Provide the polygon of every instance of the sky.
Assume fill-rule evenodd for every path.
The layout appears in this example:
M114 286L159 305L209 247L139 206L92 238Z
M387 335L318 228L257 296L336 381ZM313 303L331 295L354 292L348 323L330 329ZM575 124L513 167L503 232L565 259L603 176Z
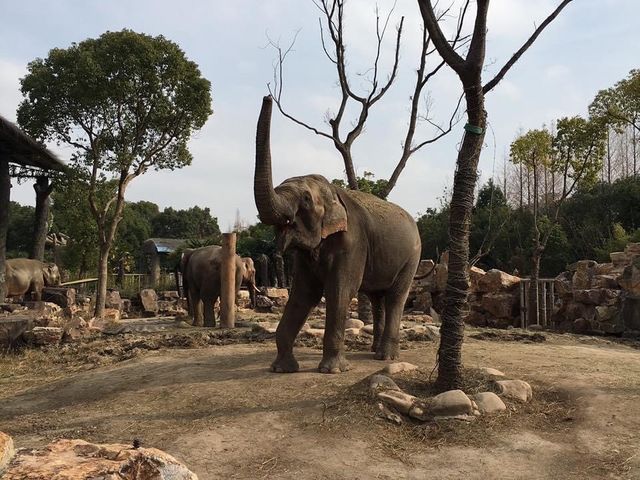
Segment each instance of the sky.
M188 144L194 158L192 165L176 171L149 172L134 181L126 194L129 201L149 200L164 208L209 207L224 232L232 226L238 211L245 222L254 223L257 219L252 189L255 152L255 126L262 99L272 78L276 51L268 45L268 38L286 47L297 33L294 47L284 66L283 103L288 112L309 124L326 130L325 115L336 109L339 99L335 69L323 54L319 32L319 12L311 0L182 0L114 0L104 1L68 0L32 0L25 2L0 0L0 114L14 121L21 98L20 81L32 59L46 57L49 50L125 28L153 35L161 34L179 44L212 83L213 115ZM510 143L523 131L549 124L562 116L584 115L595 94L626 76L640 62L640 3L636 0L574 0L546 30L487 98L486 106L490 126L479 166L481 183L501 174ZM357 173L372 172L379 178L388 178L398 161L407 125L410 96L417 66L421 31L420 15L416 0L397 0L381 61L383 79L390 70L395 25L405 16L398 78L385 97L372 108L365 132L353 146L354 160ZM445 138L414 153L389 198L416 216L439 203L446 190L451 191L457 150L462 134L463 121ZM274 185L291 176L318 173L330 178L344 178L342 159L331 142L290 122L274 110L272 133ZM482 78L489 81L560 0L491 0L489 13L486 67ZM366 73L372 65L375 45L375 5L384 16L394 6L394 0L348 0L344 17L348 64L353 89L362 93L367 88ZM460 93L460 83L450 71L444 70L427 85L429 114L433 122L445 125ZM12 188L12 199L24 204L34 204L33 187L28 183ZM415 141L428 140L435 131L422 122ZM72 151L54 144L49 147L64 160L69 160ZM428 64L435 65L438 60L434 54ZM451 30L453 18L443 28Z

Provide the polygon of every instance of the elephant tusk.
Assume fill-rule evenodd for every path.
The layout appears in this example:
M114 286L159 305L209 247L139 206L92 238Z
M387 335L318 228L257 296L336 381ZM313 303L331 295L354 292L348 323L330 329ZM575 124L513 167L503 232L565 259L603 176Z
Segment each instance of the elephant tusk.
M254 285L252 285L254 289L257 293L262 293L260 289L259 289Z

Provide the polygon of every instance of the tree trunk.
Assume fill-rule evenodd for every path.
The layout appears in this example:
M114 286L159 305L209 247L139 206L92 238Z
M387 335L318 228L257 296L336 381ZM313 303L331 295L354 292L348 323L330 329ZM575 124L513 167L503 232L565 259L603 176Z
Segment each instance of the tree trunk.
M6 244L8 228L8 209L9 205L11 184L8 161L5 159L0 159L0 303L4 303L7 291L5 283L6 269Z
M94 315L95 317L99 318L103 317L104 313L107 289L108 277L108 258L111 245L105 243L100 245L100 250L98 266L98 280L96 290L96 295Z
M34 240L31 258L42 261L44 260L45 249L47 230L47 226L50 208L50 196L53 186L49 181L48 177L44 176L39 176L33 186L36 194L35 219Z
M469 286L469 276L468 272L470 223L477 176L477 167L484 139L486 124L486 115L481 83L479 81L475 84L464 84L469 126L481 127L480 134L466 131L458 156L452 197L450 206L449 229L449 250L448 273L444 311L442 315L441 338L438 354L438 377L436 383L438 389L443 391L460 388L462 380L462 347L464 332L463 312L466 306Z

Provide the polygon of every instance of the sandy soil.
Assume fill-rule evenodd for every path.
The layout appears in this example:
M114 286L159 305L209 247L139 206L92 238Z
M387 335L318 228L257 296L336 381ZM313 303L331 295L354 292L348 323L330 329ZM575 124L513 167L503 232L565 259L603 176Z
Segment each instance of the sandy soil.
M190 343L191 348L168 348L161 341L152 349L134 347L132 355L119 356L117 347L126 337L111 337L107 343L95 342L91 358L78 351L27 352L0 357L0 429L12 435L18 447L32 447L62 437L101 442L129 442L138 437L144 444L165 450L187 464L203 480L220 478L329 479L482 479L493 478L516 479L640 478L640 349L595 338L545 334L546 341L525 343L504 337L485 340L473 330L468 333L464 349L466 367L490 366L532 383L535 399L531 405L509 404L509 412L498 418L484 417L470 425L446 423L397 427L377 417L374 402L365 394L362 380L384 366L365 351L348 352L353 369L341 375L323 375L315 372L322 351L312 348L297 348L301 373L280 375L267 371L276 347L272 340L257 339L251 344L210 345L207 341ZM415 342L402 352L402 360L420 365L422 378L427 378L434 364L437 343Z

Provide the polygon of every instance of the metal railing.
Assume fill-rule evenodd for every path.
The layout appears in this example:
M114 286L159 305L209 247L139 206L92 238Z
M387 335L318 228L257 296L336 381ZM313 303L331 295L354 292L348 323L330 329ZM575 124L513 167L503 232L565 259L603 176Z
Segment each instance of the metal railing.
M165 273L161 274L156 285L153 285L152 276L147 274L132 273L134 274L126 274L118 276L117 274L109 274L107 282L107 288L117 290L119 290L123 297L131 296L136 294L142 290L148 288L153 288L158 291L171 290L176 290L175 276L171 273ZM73 287L80 293L86 295L90 295L95 293L97 282L97 278L91 278L84 281L75 281Z
M547 327L551 325L553 312L556 299L554 282L554 278L539 278L536 284L532 284L532 278L522 278L520 284L520 312L521 328L526 328L532 325Z

